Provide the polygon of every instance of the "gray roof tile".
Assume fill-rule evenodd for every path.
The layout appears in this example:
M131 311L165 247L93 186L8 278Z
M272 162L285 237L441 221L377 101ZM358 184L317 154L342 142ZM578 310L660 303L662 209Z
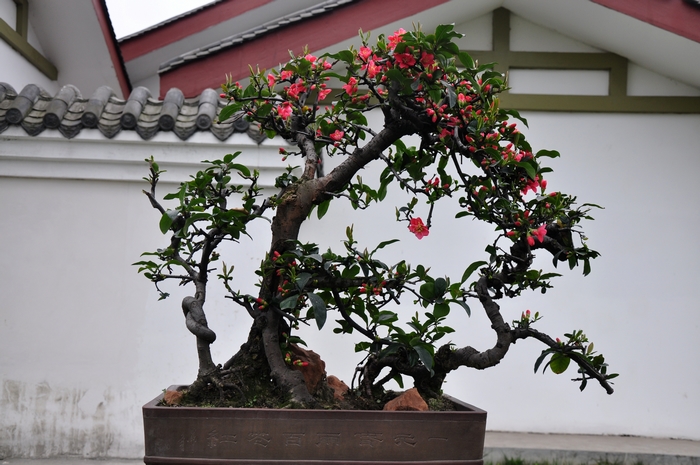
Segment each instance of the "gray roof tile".
M327 0L318 4L257 26L251 29L223 39L203 47L190 51L172 59L160 65L158 73L161 74L176 68L183 64L209 55L231 47L246 41L250 41L275 29L301 20L310 18L330 12L334 9L353 2L357 0Z
M46 129L57 129L66 138L74 138L83 130L98 130L108 139L123 131L134 131L144 140L152 139L159 131L172 132L185 141L198 131L209 132L223 142L236 132L246 133L258 144L266 138L259 129L242 118L234 119L221 123L214 122L225 103L214 89L206 89L197 97L186 99L178 88L169 89L163 101L152 98L148 89L141 87L134 89L127 100L118 99L109 87L103 86L86 100L75 86L64 86L55 96L51 96L38 86L29 83L19 93L9 84L0 82L0 134L12 125L21 127L31 136L36 136Z

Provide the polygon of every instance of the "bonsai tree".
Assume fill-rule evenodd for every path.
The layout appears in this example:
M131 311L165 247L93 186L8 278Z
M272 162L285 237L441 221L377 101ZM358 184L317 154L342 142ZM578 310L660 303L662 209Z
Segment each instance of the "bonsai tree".
M296 353L298 325L315 324L320 330L335 320L334 333L357 333L363 338L354 349L367 352L351 391L364 398L382 399L387 381L409 377L425 399L438 397L447 374L461 367L483 369L497 365L517 340L535 338L545 346L535 365L561 374L573 360L582 390L591 378L612 394L606 362L580 330L556 339L533 328L540 315L526 310L516 321L507 322L498 302L530 290L546 292L557 273L535 269L533 259L537 252L551 255L553 269L561 262L590 273L590 260L599 255L588 247L580 224L595 205L576 205L576 198L559 191L547 191L545 160L560 155L554 151L534 151L511 119L528 124L516 111L499 108L499 96L508 83L490 64L477 64L452 41L461 35L450 26L439 26L434 33L400 31L369 44L369 34L360 33L362 46L319 57L307 53L294 57L278 70L252 70L246 87L229 81L221 87L228 102L219 119L245 118L272 137L281 135L289 144L279 153L297 164L277 176L274 193L263 192L256 169L237 163L238 152L209 163L165 199L175 206L168 210L155 195L161 169L151 158L147 197L161 214L160 229L171 238L167 247L146 253L138 268L167 297L160 285L170 279L192 287L194 294L181 301L187 327L196 337L200 370L189 392L215 391L220 396L251 400L251 393L281 394L283 401L298 407L314 407L330 398L326 384L309 390ZM491 224L495 238L458 277L434 276L425 266L404 261L388 265L381 260L382 250L397 239L389 238L375 244L357 244L349 224L343 250L324 250L300 237L300 227L314 212L320 220L332 205L344 202L370 216L372 203L384 201L390 188L405 192L405 204L397 205L396 216L419 241L431 232L434 211L450 203L461 228L468 218ZM217 339L205 316L207 286L213 274L223 282L229 299L250 314L251 330L241 349L222 365L212 360L209 346ZM271 217L271 244L258 269L259 290L238 290L232 272L235 255L222 257L217 250L225 242L237 243L251 222ZM496 343L483 351L466 345L444 322L451 310L469 313L477 302L489 318ZM378 179L366 180L357 175L365 167L376 164L383 168ZM380 113L384 122L375 128L368 125L368 112ZM324 172L324 157L341 158L334 169ZM402 138L413 135L421 141L418 147L408 146ZM335 92L329 85L332 79L340 82Z

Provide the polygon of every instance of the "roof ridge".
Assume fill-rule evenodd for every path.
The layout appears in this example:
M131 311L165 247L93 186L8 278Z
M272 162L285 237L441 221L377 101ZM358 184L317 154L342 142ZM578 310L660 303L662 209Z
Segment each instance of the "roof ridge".
M298 21L318 16L327 13L347 4L352 3L359 0L327 0L323 2L297 11L267 22L255 27L190 51L180 55L161 64L158 70L158 74L169 71L185 63L220 51L243 43L251 40L270 31Z
M217 117L227 103L213 88L205 89L197 97L185 98L178 88L169 89L163 101L153 97L146 87L136 87L126 99L118 98L110 87L102 86L86 99L75 86L65 85L53 96L36 84L28 84L19 93L9 84L0 81L0 134L10 126L20 126L31 136L37 136L46 129L57 129L66 139L74 138L83 130L97 129L108 139L123 131L134 130L143 140L149 140L159 132L172 132L182 140L186 140L197 132L209 132L222 142L236 133L245 133L259 145L266 137L256 125L251 125L240 113L224 122L218 122Z
M216 4L223 2L227 0L214 0L210 2L193 9L172 17L146 28L123 37L117 40L120 44L125 41L129 40L142 35L188 16L195 14Z

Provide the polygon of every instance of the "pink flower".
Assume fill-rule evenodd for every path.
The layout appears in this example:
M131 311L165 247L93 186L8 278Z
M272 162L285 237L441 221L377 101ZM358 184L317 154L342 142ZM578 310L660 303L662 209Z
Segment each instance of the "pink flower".
M298 99L299 95L307 90L306 87L301 80L298 80L298 81L287 88L287 93L289 97L294 99Z
M268 83L269 87L273 88L276 82L276 79L274 75L270 73L270 74L267 75Z
M528 234L527 239L528 245L531 247L535 245L535 242L533 237L529 235Z
M330 138L335 141L339 141L343 138L344 134L344 132L339 130L337 130L335 131L329 135Z
M358 55L362 60L365 63L372 54L372 50L369 47L361 46Z
M415 234L415 235L419 240L424 237L429 235L429 230L427 226L423 222L421 218L412 218L408 227L409 231Z
M322 89L324 90L319 90L318 97L319 95L319 100L324 100L331 91L331 89Z
M308 61L312 63L314 63L317 59L318 58L310 54L306 54L304 58Z
M416 61L415 57L410 53L401 53L399 54L395 54L395 59L400 68L407 68L415 65Z
M406 31L402 28L398 29L400 30L395 31L393 35L388 38L389 42L389 48L393 50L399 42L403 41L402 35L406 33Z
M342 87L348 95L353 95L356 93L358 89L357 82L356 78L352 77L350 77L347 84L343 86Z
M374 78L381 70L381 66L376 65L375 61L370 59L367 65L367 69L368 77L370 78Z
M537 237L540 243L542 243L547 233L545 225L541 225L535 230L535 229L531 230L531 233Z
M444 139L448 137L453 135L453 130L451 130L447 128L443 128L439 136L442 139Z
M536 190L539 185L540 187L540 179L539 175L536 175L534 180L528 180L527 183L525 187L522 191L522 195L526 195L530 189L534 193L536 193Z
M280 72L280 79L282 80L286 80L290 79L293 75L293 72L289 70L285 70Z
M420 61L422 65L426 68L427 68L435 63L434 59L434 55L431 54L426 52L427 51L422 51Z
M280 117L286 120L286 119L290 117L292 113L292 107L290 103L288 102L284 102L279 106L277 107L277 111Z

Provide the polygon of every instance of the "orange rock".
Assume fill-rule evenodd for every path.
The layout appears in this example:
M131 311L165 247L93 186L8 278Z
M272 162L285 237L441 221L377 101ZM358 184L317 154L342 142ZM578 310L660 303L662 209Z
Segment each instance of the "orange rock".
M318 354L310 350L306 350L294 344L290 344L288 349L292 355L292 359L309 363L305 366L298 366L292 363L292 368L301 372L304 377L306 386L310 393L315 393L323 384L323 382L326 378L325 363Z
M183 392L177 391L167 390L164 395L163 400L166 405L172 406L179 405L181 401L183 396Z
M341 380L334 375L330 375L327 379L327 383L330 388L334 390L334 398L337 400L343 400L345 395L350 388Z
M430 409L427 404L423 399L418 392L416 388L413 388L406 391L386 404L383 410L390 411L426 411Z

